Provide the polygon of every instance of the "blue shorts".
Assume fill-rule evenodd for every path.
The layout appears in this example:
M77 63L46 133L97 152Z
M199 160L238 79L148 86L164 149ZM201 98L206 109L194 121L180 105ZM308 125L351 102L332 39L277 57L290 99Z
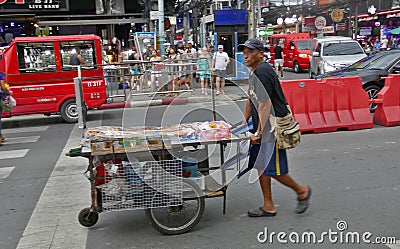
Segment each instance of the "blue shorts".
M278 146L276 142L264 142L260 144L251 145L250 150L249 164L249 168L254 168L258 170L262 170L265 176L276 176L288 174L288 162L287 157L286 150L282 149L278 149Z

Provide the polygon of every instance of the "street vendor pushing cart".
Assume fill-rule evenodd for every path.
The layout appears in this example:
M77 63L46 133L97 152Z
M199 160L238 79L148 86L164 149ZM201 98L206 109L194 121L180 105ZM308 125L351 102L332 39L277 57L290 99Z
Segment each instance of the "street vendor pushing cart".
M251 143L249 165L257 169L259 176L259 180L263 194L263 205L255 210L248 211L249 217L271 217L277 214L276 208L272 199L271 186L271 178L275 179L284 185L294 190L297 195L297 206L294 213L301 214L307 210L310 202L311 192L311 187L298 184L288 173L288 164L286 150L279 149L274 134L271 130L271 124L268 120L271 113L278 117L285 117L289 112L286 99L283 92L276 74L270 65L263 61L264 54L264 48L262 42L256 39L250 39L239 46L239 50L244 51L244 59L246 66L251 68L248 92L249 96L246 107L245 119L243 123L247 123L248 119L252 116L253 124L253 134L250 138Z

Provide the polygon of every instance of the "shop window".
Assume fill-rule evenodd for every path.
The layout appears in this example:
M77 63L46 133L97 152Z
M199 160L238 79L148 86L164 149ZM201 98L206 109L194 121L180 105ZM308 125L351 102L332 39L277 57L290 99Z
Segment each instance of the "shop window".
M79 64L82 70L88 70L97 68L95 55L96 53L94 43L94 41L72 41L68 42L60 42L60 48L62 63L62 71L72 71L77 70ZM79 62L78 55L79 53L83 61L83 64Z
M53 43L18 43L17 48L19 69L20 73L27 73L50 72L55 72L56 70L55 56L54 51L54 47Z

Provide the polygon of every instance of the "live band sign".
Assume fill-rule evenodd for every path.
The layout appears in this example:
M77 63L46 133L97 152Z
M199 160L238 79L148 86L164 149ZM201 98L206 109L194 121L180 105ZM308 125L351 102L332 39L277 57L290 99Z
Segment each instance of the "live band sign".
M0 0L0 9L3 13L3 11L8 12L26 12L47 11L67 11L69 10L68 5L68 1L66 0Z

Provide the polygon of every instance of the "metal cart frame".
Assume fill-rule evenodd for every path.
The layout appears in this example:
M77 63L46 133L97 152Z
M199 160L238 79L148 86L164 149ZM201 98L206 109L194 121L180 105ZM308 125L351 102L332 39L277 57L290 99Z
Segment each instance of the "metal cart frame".
M80 153L80 156L90 159L86 174L91 184L91 206L80 211L78 218L81 225L91 227L97 223L99 213L107 211L133 209L144 209L153 227L158 231L166 235L181 234L187 232L197 225L200 220L205 208L205 198L223 197L223 215L226 211L226 196L228 184L226 180L226 167L224 167L225 157L224 149L227 145L236 143L237 147L237 153L239 153L239 143L247 138L243 137L239 137L232 134L230 138L221 139L206 141L193 140L189 141L181 141L167 144L163 143L161 147L157 146L151 147L146 150L120 149L115 149L113 145L108 151L93 151ZM154 200L165 197L166 195L157 191L144 191L149 194L153 204L137 205L121 205L121 208L112 208L108 210L102 205L105 203L104 194L101 188L95 184L97 180L109 180L114 176L107 176L99 177L96 173L96 167L94 163L95 156L101 156L106 160L120 158L127 154L132 155L139 159L139 162L148 162L148 156L151 155L154 162L162 163L167 160L178 160L169 152L173 151L181 155L185 155L185 151L190 147L194 151L202 149L204 153L208 153L209 145L219 145L220 159L220 166L210 166L209 158L198 162L199 166L197 170L206 175L211 171L216 170L221 170L222 185L220 184L211 177L205 178L205 188L201 189L199 185L191 179L182 177L182 164L178 163L172 174L176 177L173 184L164 184L175 190L180 189L168 197L163 201L159 201L154 205ZM179 217L190 212L186 208L186 203L188 208L194 208L187 217ZM240 170L240 160L238 157L237 162L237 170ZM149 199L148 194L141 197ZM178 222L179 218L182 218L182 222ZM141 178L146 175L140 175ZM120 167L123 165L115 165ZM132 199L128 200L132 203Z

